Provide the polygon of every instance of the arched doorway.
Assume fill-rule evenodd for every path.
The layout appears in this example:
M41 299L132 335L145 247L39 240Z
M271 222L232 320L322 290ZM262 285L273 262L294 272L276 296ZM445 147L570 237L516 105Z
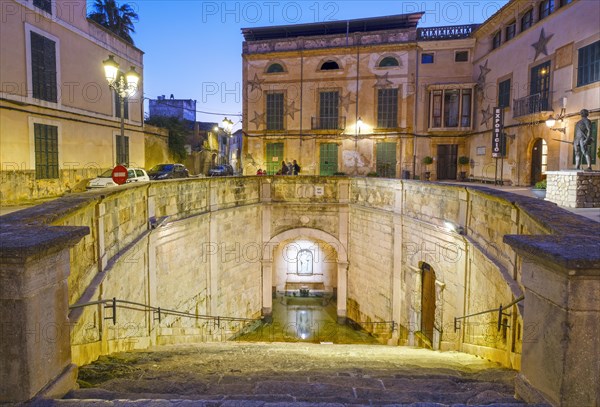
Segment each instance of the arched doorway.
M530 184L533 185L538 182L542 180L547 168L547 153L548 149L546 141L540 138L539 138L534 141L532 148L531 155L531 179Z
M433 343L434 339L435 314L436 310L436 288L435 284L436 280L435 272L428 263L422 263L421 268L422 277L421 280L421 331L426 338Z
M334 291L337 299L336 310L338 322L345 322L346 315L347 289L347 252L345 247L336 237L320 230L308 228L298 228L283 232L273 237L265 245L262 262L263 304L263 316L268 320L272 313L273 298L278 291L294 290L296 294L300 294L300 288L317 289L329 290Z

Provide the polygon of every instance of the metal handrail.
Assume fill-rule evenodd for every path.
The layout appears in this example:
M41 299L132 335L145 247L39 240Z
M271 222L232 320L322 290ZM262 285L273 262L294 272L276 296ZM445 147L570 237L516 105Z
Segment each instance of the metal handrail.
M104 305L105 309L112 308L112 316L103 318L106 319L111 319L116 325L117 309L119 303L141 307L144 309L139 309L127 307L121 307L138 311L149 312L153 312L158 315L153 320L158 320L160 324L163 315L169 315L192 318L196 319L213 320L216 326L220 327L221 321L226 322L252 322L261 321L262 318L253 319L251 318L227 317L196 314L192 314L187 312L158 307L150 306L146 304L123 300L114 297L111 299L99 300L70 306L69 309L76 309L94 305Z
M504 313L503 310L507 309L515 305L524 299L524 295L521 296L505 306L501 305L497 308L487 310L459 317L454 317L454 332L461 328L461 323L460 325L459 320L466 319L471 317L494 312L498 312L498 321L497 328L499 332L503 325L502 322L502 316L511 316L511 314ZM509 327L508 324L504 326Z

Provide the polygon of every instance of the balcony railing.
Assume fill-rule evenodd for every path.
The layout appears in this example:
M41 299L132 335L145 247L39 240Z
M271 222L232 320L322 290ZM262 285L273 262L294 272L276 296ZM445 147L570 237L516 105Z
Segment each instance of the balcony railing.
M455 39L468 38L479 25L480 24L473 24L469 25L463 25L447 26L437 27L417 28L417 39L420 41L432 40Z
M538 93L531 95L518 99L514 100L513 111L513 118L515 118L538 113L552 110L548 97L543 97Z
M344 130L346 123L346 116L336 116L334 117L311 117L311 130Z

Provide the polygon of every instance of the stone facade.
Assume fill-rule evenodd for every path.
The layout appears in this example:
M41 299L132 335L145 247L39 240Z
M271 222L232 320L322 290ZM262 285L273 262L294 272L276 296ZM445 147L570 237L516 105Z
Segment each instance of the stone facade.
M600 172L588 172L573 170L571 171L551 171L547 172L547 185L546 200L553 202L562 207L579 208L600 208Z
M460 172L465 172L468 180L489 182L496 180L515 185L532 185L544 178L547 171L568 169L573 161L572 141L580 110L586 107L596 130L600 116L598 68L591 68L591 77L584 75L587 56L595 54L600 38L595 17L600 13L600 3L592 1L511 0L480 26L457 26L430 28L416 28L420 13L401 16L412 24L401 27L393 24L395 16L347 21L351 30L346 34L345 22L322 23L323 31L310 25L295 25L244 29L243 66L245 153L243 162L244 174L254 175L258 167L268 167L273 174L277 169L273 162L299 160L303 174L332 175L334 171L364 175L372 173L391 178L423 178L430 171L432 179L460 179ZM506 152L502 160L492 156L493 108L501 105L502 109ZM318 118L327 113L321 94L338 91L336 119L345 124L323 129ZM397 123L389 127L382 121L384 101L378 97L395 89L398 93L395 108ZM284 94L278 122L277 109L269 110L270 96ZM544 121L551 115L559 119L553 130ZM339 69L322 69L325 62L336 63ZM386 58L396 58L397 66L382 64ZM422 165L422 159L427 156L433 157L433 165ZM470 158L470 165L458 165L461 156ZM598 143L594 141L592 151L594 156ZM589 65L599 63L595 55ZM544 14L544 4L548 4L548 14ZM592 137L597 141L597 129Z
M141 77L137 94L128 100L124 132L129 141L128 155L131 165L145 167L145 138L143 126L143 52L87 18L86 0L69 1L65 0L37 3L11 0L3 4L2 15L3 20L0 33L2 54L0 61L2 76L2 89L0 93L0 201L4 204L47 198L84 188L86 180L115 165L117 149L117 137L120 133L120 116L114 94L103 75L102 62L113 54L122 71L134 66ZM46 143L36 142L36 138L46 138L48 149L41 148ZM43 43L43 51L31 48ZM48 73L40 79L40 69ZM33 61L34 54L38 55L36 66ZM50 9L42 10L45 3ZM39 64L50 64L40 68Z
M424 345L443 350L456 350L479 355L523 371L519 394L529 398L530 386L554 400L551 383L534 379L542 367L524 354L559 355L560 337L542 341L527 342L537 331L538 313L527 290L543 294L531 284L527 255L505 236L544 238L560 247L564 239L586 242L588 249L568 254L585 256L585 279L594 286L598 279L598 227L555 206L529 198L481 188L367 178L349 179L342 177L249 177L239 178L174 180L74 195L2 217L2 262L15 262L7 239L16 225L33 224L27 228L85 226L90 234L80 233L72 249L62 294L43 307L58 310L51 320L62 321L70 305L70 357L60 356L60 370L70 363L85 364L101 355L122 350L142 349L155 344L226 340L261 316L270 319L274 291L297 290L300 283L336 296L338 320L350 319L389 344ZM573 387L578 377L567 377L560 386L572 386L561 404L568 405L569 400L593 400L593 386ZM315 260L313 274L299 274L298 251L311 250L314 256L324 256L323 265ZM0 296L1 315L14 315L4 310L20 298L13 281ZM56 375L38 376L29 393L9 393L7 401L28 399ZM12 354L10 349L31 345L3 332L2 360ZM524 294L527 301L505 310L498 330L498 305L507 305ZM112 306L112 298L144 304L133 307ZM598 309L593 300L584 307L591 322ZM567 290L570 280L556 279L556 290ZM39 321L37 312L26 312L27 325ZM457 322L455 318L486 310L493 311ZM37 245L25 234L14 244ZM569 314L577 304L569 302L560 306ZM577 335L590 335L583 324L577 326ZM567 273L558 262L553 273ZM542 262L533 264L540 270L550 266ZM572 357L585 360L587 350ZM557 359L551 363L573 363ZM549 304L559 304L548 296ZM94 305L77 307L93 301Z

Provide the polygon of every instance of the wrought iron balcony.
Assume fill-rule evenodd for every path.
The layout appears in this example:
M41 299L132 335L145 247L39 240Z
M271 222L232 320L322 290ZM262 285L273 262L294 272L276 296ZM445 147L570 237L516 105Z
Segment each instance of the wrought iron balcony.
M547 97L543 97L538 93L531 95L525 97L514 100L513 109L513 118L521 117L526 115L535 114L543 112L552 110L549 99Z
M344 130L346 123L346 116L335 116L333 117L311 117L311 130Z
M461 25L449 26L435 27L417 28L417 38L419 41L434 40L455 39L468 38L479 25L480 24L473 24L469 25Z

